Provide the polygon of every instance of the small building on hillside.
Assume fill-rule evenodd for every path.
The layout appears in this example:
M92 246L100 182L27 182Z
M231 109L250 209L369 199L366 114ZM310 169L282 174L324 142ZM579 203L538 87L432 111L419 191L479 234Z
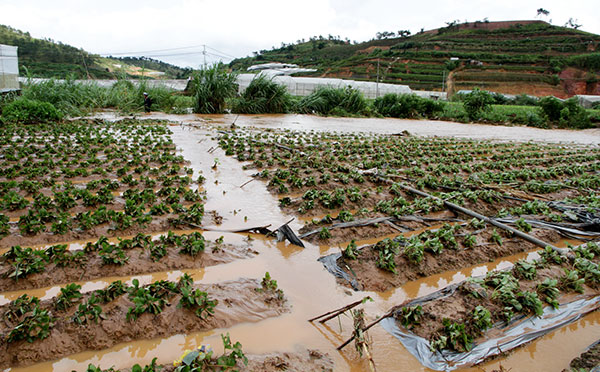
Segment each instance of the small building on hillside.
M4 93L12 91L18 91L20 88L18 77L19 71L18 64L17 46L12 46L0 44L0 93Z

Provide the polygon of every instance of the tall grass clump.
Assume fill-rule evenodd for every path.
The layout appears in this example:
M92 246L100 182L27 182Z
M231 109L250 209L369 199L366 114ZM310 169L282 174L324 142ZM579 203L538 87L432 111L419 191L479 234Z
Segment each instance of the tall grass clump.
M43 81L35 81L31 79L23 87L23 97L31 100L50 103L65 116L79 116L84 115L96 109L111 108L126 112L135 112L143 110L143 92L149 93L153 103L152 110L170 112L177 101L173 94L173 90L162 86L150 86L146 80L137 81L133 83L127 80L121 79L110 87L104 87L93 81L57 80L52 79Z
M263 75L257 75L242 94L240 98L236 100L233 107L233 111L237 113L249 114L270 113L284 113L288 112L291 105L291 97L287 91L286 87L278 84L272 80Z
M209 114L224 113L226 100L236 95L237 91L237 74L229 73L226 68L222 63L217 63L206 69L196 72L193 76L190 86L191 91L194 96L194 112L197 113Z
M444 109L445 104L442 102L420 97L414 94L397 94L389 93L374 100L374 108L383 116L398 118L418 118L422 117L429 118L436 118Z
M29 79L22 91L23 97L31 100L50 103L63 114L69 116L80 116L96 108L101 108L106 106L108 96L106 88L101 87L94 83L87 83L83 84L70 79L60 81L52 79L43 81L34 81Z
M351 87L340 88L326 87L320 87L308 96L302 98L297 104L296 109L299 113L340 116L363 115L368 115L369 113L367 102L362 93Z
M127 112L137 112L143 110L143 104L144 100L143 95L144 92L148 93L152 101L152 111L159 111L172 112L176 99L173 90L163 86L150 86L146 80L142 80L134 84L130 81L121 79L109 88L106 88L107 99L101 108L114 108L120 111Z

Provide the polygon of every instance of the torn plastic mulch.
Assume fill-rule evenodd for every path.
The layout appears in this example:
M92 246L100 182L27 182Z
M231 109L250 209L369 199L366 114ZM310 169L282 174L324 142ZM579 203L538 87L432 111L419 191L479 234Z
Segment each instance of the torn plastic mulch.
M545 308L542 317L528 316L521 316L508 323L503 323L495 325L494 329L499 336L484 341L478 344L474 344L470 352L460 353L446 350L431 352L429 341L399 326L394 317L385 318L380 323L385 330L401 341L405 348L427 368L440 371L449 371L459 368L463 368L475 365L495 355L506 352L577 320L588 313L600 308L600 295L592 298L578 298L570 302L562 304L555 310L549 306ZM461 283L457 283L444 288L431 294L414 300L403 306L414 306L452 295Z
M329 255L321 257L317 260L325 266L326 270L332 274L336 277L341 278L347 281L351 285L354 290L358 291L362 290L362 288L358 281L340 268L337 264L337 260L341 257L342 253L334 253Z

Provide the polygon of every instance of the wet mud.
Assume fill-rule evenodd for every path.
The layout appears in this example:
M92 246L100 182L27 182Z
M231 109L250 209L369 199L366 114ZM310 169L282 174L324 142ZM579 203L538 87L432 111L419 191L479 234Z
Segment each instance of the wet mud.
M265 291L257 291L261 286L258 280L240 280L210 285L201 285L194 287L207 292L210 298L218 301L213 316L199 317L191 310L178 306L181 295L173 294L164 310L158 314L143 313L134 321L128 321L126 315L134 304L125 294L102 306L101 318L96 321L88 320L86 324L78 325L71 320L76 307L67 310L54 312L55 324L48 338L31 343L24 340L3 345L6 352L0 356L0 367L22 366L79 352L85 350L101 350L127 341L169 336L175 334L220 328L226 328L240 322L256 322L266 318L280 315L289 310L284 300L280 300L272 293ZM0 330L3 335L16 324L5 321ZM42 302L42 308L52 308L52 301ZM0 312L4 313L9 309L7 305L0 308Z

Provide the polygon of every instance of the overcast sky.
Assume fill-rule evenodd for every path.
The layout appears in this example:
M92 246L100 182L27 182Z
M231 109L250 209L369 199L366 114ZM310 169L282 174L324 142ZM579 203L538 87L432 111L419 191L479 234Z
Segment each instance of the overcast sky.
M481 0L477 1L455 0L396 1L374 0L302 0L294 2L282 0L148 0L140 1L118 0L0 0L0 23L25 31L38 38L50 38L98 54L111 54L136 52L182 66L199 67L203 62L202 45L207 45L209 63L221 57L224 62L229 62L232 57L244 57L257 51L317 35L337 35L352 40L363 41L373 38L378 31L395 31L407 29L414 33L422 29L438 28L453 20L468 21L482 20L487 17L490 21L535 19L538 7L550 11L549 19L556 25L563 25L571 17L578 20L582 30L600 34L600 18L597 0L554 0L538 1L516 0Z

